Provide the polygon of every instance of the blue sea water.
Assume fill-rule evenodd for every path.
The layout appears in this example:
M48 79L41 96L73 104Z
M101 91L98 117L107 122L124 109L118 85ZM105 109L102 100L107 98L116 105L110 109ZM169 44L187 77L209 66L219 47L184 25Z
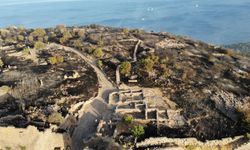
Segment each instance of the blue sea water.
M180 35L184 35L211 43L216 44L226 44L250 41L250 0L0 0L0 27L5 27L13 25L28 27L51 27L60 24L64 24L68 26L75 25L82 25L95 24L108 25L116 27L124 27L144 29L150 31L165 31Z

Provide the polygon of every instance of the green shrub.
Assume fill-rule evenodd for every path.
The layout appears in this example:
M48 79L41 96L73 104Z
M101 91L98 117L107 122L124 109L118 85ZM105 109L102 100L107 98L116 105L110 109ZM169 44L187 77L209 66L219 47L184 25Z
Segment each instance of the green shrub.
M103 62L100 60L97 61L97 66L100 68L104 67L103 66Z
M129 29L128 28L124 28L123 30L122 28L122 32L125 34L128 34L129 33Z
M18 35L17 39L20 41L24 41L24 39L25 39L23 35Z
M140 61L143 70L148 71L146 72L150 72L153 71L154 61L149 58L147 58L142 60L141 59L141 63Z
M76 48L81 48L82 47L82 43L81 40L77 39L79 40L74 40L73 42L73 46Z
M48 36L44 36L43 40L46 44L48 41L49 37Z
M100 58L104 55L102 49L100 48L98 48L93 51L93 55L98 58Z
M64 37L60 38L60 43L62 44L66 42L71 38L72 38L72 36L70 32L69 31L65 31L64 33L63 31L63 36Z
M173 67L178 70L181 69L181 64L179 63L174 63Z
M34 37L42 37L46 35L46 31L44 29L38 28L39 29L35 29L30 35Z
M52 113L52 114L48 116L48 122L54 124L59 124L63 122L64 120L64 119L60 113L56 112Z
M41 49L45 48L45 44L42 42L39 41L34 44L34 48L38 50Z
M54 65L57 64L64 62L64 57L62 56L52 56L54 57L49 57L49 60L48 60L50 64Z
M20 148L20 150L26 150L26 147L24 146L19 146Z
M9 146L5 147L6 150L11 150L11 147L7 147Z
M171 69L166 68L164 71L163 76L166 78L170 77L173 73Z
M76 35L80 36L78 37L83 37L85 34L85 30L81 29L80 29L76 31Z
M138 138L145 134L144 127L140 125L136 126L135 125L131 131L134 137Z
M151 59L154 63L155 64L159 62L159 57L155 55L152 55L148 58Z
M247 133L246 136L250 141L250 133Z
M87 53L89 54L93 54L93 52L95 49L91 47L87 48Z
M25 47L22 51L24 54L30 54L30 48L29 47Z
M131 124L132 123L134 119L132 115L127 115L123 117L123 121L128 124Z
M29 36L28 39L29 42L32 43L34 42L34 40L33 36Z
M4 63L2 59L0 57L0 67L3 67L4 65Z
M130 62L126 61L124 62L122 62L120 66L120 73L123 74L129 74L131 70L132 67Z

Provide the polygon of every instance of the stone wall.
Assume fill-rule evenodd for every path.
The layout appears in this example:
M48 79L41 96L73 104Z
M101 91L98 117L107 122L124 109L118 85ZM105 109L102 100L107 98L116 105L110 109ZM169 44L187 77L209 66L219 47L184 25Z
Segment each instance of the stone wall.
M239 137L231 138L225 138L221 140L214 140L203 142L199 141L195 138L170 138L164 137L150 138L146 139L143 141L136 144L136 147L144 147L155 146L159 146L169 144L173 144L178 146L183 147L191 145L200 146L212 147L220 145L226 145L242 138L244 137L242 136L237 136Z

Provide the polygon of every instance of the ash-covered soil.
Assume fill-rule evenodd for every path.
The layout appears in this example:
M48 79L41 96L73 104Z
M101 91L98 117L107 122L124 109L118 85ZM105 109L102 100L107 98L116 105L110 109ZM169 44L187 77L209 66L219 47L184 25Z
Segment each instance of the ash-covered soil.
M23 51L28 46L32 48L37 46L38 41L43 43L54 42L81 50L83 53L96 57L98 66L115 82L115 73L117 66L125 62L131 63L131 68L123 71L127 73L121 74L122 82L128 84L129 79L138 80L136 84L142 87L159 87L167 98L175 102L181 110L187 123L179 128L163 128L159 136L180 137L196 137L201 140L220 138L239 135L249 131L242 122L241 110L245 112L250 112L247 104L250 102L250 58L242 54L231 49L210 45L200 41L195 41L189 38L176 36L166 33L157 33L92 25L83 27L69 27L59 26L55 28L43 29L24 29L14 28L0 29L1 33L0 44L2 47L11 46L17 51ZM0 74L1 85L6 85L11 87L11 92L1 100L0 109L0 125L7 125L13 124L17 126L24 126L33 121L45 121L47 116L53 111L56 105L56 111L62 114L67 114L67 109L69 105L80 100L86 100L96 92L96 76L92 70L84 63L70 54L59 51L42 50L37 58L45 60L55 53L64 56L65 62L55 65L38 65L30 60L23 60L19 57L9 56L2 49L1 56L3 63L2 71L9 66L17 66L16 68ZM67 72L75 69L81 77L74 79L70 79L64 80L63 77ZM133 61L135 47L139 40L141 41L136 54L137 60ZM41 79L44 83L41 87Z
M97 77L93 69L89 66L79 57L75 54L56 49L49 49L33 50L36 51L35 57L31 55L33 49L30 49L30 52L22 51L15 49L2 50L0 56L4 64L1 68L0 81L0 86L9 88L8 92L4 90L1 94L0 101L0 126L8 126L12 125L18 127L25 127L29 125L34 125L41 129L49 127L49 123L60 124L69 112L68 111L72 105L82 101L86 101L97 94ZM55 64L51 64L51 59L57 56L63 58L63 62L59 62Z

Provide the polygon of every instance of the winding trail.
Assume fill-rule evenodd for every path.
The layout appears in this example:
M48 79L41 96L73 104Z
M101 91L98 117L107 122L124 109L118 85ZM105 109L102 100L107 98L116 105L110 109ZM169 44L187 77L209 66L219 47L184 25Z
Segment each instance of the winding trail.
M82 150L83 148L83 141L88 139L94 135L96 131L97 123L98 125L98 120L102 119L106 120L110 118L112 113L108 106L107 102L106 101L108 98L109 93L117 90L116 86L111 83L111 82L101 70L97 67L96 62L94 59L89 58L83 54L78 50L58 44L53 43L48 46L49 47L58 48L66 51L75 53L76 54L80 57L88 64L93 68L97 75L99 84L99 88L97 97L91 99L84 103L83 107L78 111L79 119L77 126L74 131L72 137L71 142L72 140L71 148L72 146L72 150Z

